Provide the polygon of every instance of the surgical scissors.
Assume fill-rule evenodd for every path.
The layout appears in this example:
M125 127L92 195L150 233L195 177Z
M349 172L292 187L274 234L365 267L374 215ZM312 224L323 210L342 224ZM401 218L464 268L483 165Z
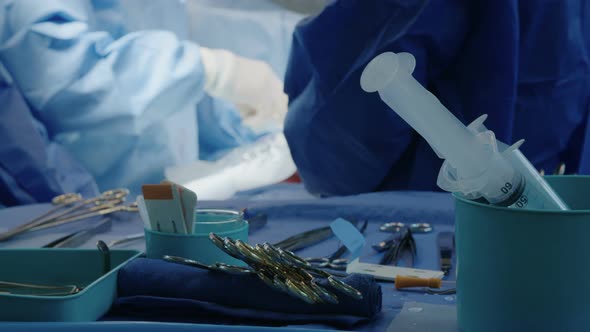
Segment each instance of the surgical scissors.
M389 247L379 263L382 265L386 265L392 262L396 264L398 260L402 255L404 251L408 251L410 255L411 261L410 266L413 266L416 253L416 244L414 239L412 235L412 231L409 227L403 234L400 234L396 244L394 244Z
M289 237L279 242L273 244L273 246L284 249L284 250L295 251L314 245L327 239L333 236L333 232L329 226L324 226L300 233Z
M90 226L86 228L67 235L59 238L43 246L43 248L74 248L80 246L93 236L110 230L112 226L112 222L110 218L103 218Z
M233 240L229 238L222 238L214 233L210 233L209 238L215 246L235 258L243 261L248 265L248 269L254 273L266 284L270 287L287 293L309 303L338 303L337 296L316 283L317 278L323 278L337 291L358 300L363 299L363 294L353 287L337 279L331 274L312 265L303 259L289 251L281 249L267 243L260 245L252 246L240 240ZM194 265L203 268L202 264Z
M15 236L28 231L45 228L62 224L64 220L73 221L123 210L133 209L132 206L128 208L122 205L116 205L123 202L126 197L130 192L126 189L109 190L96 197L83 200L79 194L66 194L55 197L52 201L53 204L64 205L53 209L32 220L0 234L0 241L7 240ZM86 210L92 213L87 212L71 215L74 212L80 210L90 204L93 205ZM78 202L78 203L57 214L60 209L67 207Z
M402 231L403 229L408 228L414 233L427 233L431 232L433 228L432 228L431 224L423 222L413 223L409 225L409 226L401 222L390 222L382 224L378 229L383 232L398 233Z
M164 255L163 259L170 262L181 264L204 269L232 274L241 275L248 275L255 274L255 271L251 269L245 267L235 266L219 262L211 265L208 265L197 261L182 257L166 255Z
M101 209L94 210L90 209L91 212L83 214L79 214L74 216L63 219L58 219L52 222L44 224L31 228L31 230L38 230L56 226L97 216L102 216L116 212L138 212L138 207L136 202L129 205L119 205L119 203L111 204L107 204L103 205Z
M127 189L120 188L106 191L99 196L81 201L80 203L64 211L59 214L51 216L51 218L47 217L40 219L36 225L44 224L51 221L59 219L63 217L67 216L73 212L77 211L90 204L92 204L91 208L87 208L88 211L99 210L105 205L113 203L117 204L123 202L129 193Z
M75 211L79 210L88 205L92 204L91 208L87 208L88 211L92 211L100 209L106 205L113 204L118 204L124 202L129 193L128 189L121 188L105 191L100 195L96 197L85 200L58 215L54 216L48 220L45 220L42 224L65 217Z
M348 259L342 258L331 259L328 257L309 257L304 259L312 265L316 267L322 268L326 268L336 270L345 271L348 263Z
M40 220L42 220L47 217L66 207L71 205L82 200L82 196L77 193L68 193L60 195L53 198L51 203L57 207L49 210L41 215L30 221L31 223Z
M314 266L320 268L326 268L334 270L345 271L347 267L348 263L348 259L344 258L340 258L347 252L347 248L345 246L341 245L334 253L326 257L311 257L305 258L305 261ZM368 220L365 220L359 229L359 232L364 233L366 229L368 224Z
M78 194L72 193L67 193L54 197L52 200L52 204L56 206L52 209L29 221L10 230L0 234L0 241L2 241L10 238L13 236L21 233L23 229L41 223L51 215L62 209L67 207L81 200L82 200L82 196Z
M396 242L399 238L398 234L406 229L411 231L413 233L430 233L433 229L432 225L428 223L422 222L414 223L407 225L401 222L389 222L382 224L379 228L380 231L388 233L393 233L393 235L385 240L379 242L379 243L372 245L373 249L379 252L382 252L397 244Z

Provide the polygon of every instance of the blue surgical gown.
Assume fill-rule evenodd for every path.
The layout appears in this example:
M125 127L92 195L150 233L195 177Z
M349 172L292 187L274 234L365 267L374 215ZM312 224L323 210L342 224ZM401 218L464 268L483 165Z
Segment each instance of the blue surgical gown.
M235 107L229 103L211 98L203 92L204 73L197 44L187 41L188 24L183 1L172 1L62 0L44 1L22 0L0 0L0 60L11 78L11 93L25 97L27 109L31 109L31 122L43 128L48 144L60 147L60 151L48 148L35 150L45 164L28 163L17 154L1 155L7 163L20 162L37 175L30 180L47 184L29 192L30 200L16 193L20 174L6 172L2 190L11 192L11 199L3 203L8 205L49 200L49 194L85 186L96 181L102 190L117 187L127 187L137 194L141 184L161 181L165 167L191 162L198 158L211 159L232 148L255 140L258 136L242 125ZM16 123L29 120L13 108L10 117L3 117L3 124ZM60 178L43 170L49 160L63 168ZM14 139L0 144L14 147L23 142ZM78 185L60 185L61 181ZM67 172L74 168L80 172Z
M285 133L298 170L309 192L321 195L340 195L381 190L409 189L418 190L437 190L436 179L442 162L419 135L381 101L378 95L363 92L359 84L361 71L374 56L387 51L412 53L418 62L413 76L439 98L465 125L484 113L489 115L486 125L502 142L511 143L523 138L527 141L520 148L536 167L550 172L561 162L566 162L567 172L590 173L590 129L588 117L590 102L590 3L582 0L560 1L516 1L404 0L373 1L345 0L331 3L322 13L299 24L294 33L289 65L285 79L285 89L290 101L285 127Z
M98 194L98 189L93 177L64 147L57 143L49 140L45 126L34 118L29 107L22 96L6 75L0 71L0 207L49 201L55 196L67 192L78 192L86 197L90 197Z

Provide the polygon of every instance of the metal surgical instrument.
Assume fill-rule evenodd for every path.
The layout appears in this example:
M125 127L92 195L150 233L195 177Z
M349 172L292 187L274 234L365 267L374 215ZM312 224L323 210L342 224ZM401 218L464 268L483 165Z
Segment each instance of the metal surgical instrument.
M411 258L411 262L410 266L413 266L413 262L416 255L416 246L414 238L413 238L411 229L407 229L403 234L400 234L399 239L396 244L390 247L382 258L379 264L386 265L392 263L396 263L401 256L404 251L409 251Z
M0 293L4 293L25 295L46 296L58 296L69 295L77 293L82 289L75 285L56 285L36 284L22 283L7 281L0 281Z
M236 274L255 274L264 283L274 289L285 293L311 304L320 303L338 303L338 297L332 291L317 283L318 278L326 279L329 285L335 290L347 296L357 299L362 299L362 293L349 285L335 278L331 274L312 265L300 257L291 252L266 243L252 246L240 240L220 237L214 233L210 233L209 238L218 248L235 258L244 261L248 266L247 268L218 263L214 265L207 265L183 258L166 256L165 260L215 271Z
M325 226L300 233L289 237L279 242L273 244L273 246L287 250L294 251L308 247L321 242L333 236L333 232L329 226Z
M326 268L336 270L340 270L345 271L348 264L348 259L341 258L348 250L345 246L341 245L334 253L326 257L311 257L305 258L306 261L315 266L321 268ZM363 234L365 231L368 224L368 220L365 220L358 231Z
M64 220L59 218L68 219L68 215L85 207L91 204L90 210L95 211L97 205L106 204L112 208L113 201L121 203L130 192L126 189L116 189L107 191L96 197L80 201L80 196L76 194L68 194L57 196L53 201L54 204L62 204L66 207L74 203L79 202L56 215L56 213L60 209L53 209L32 220L0 234L0 241L7 240L19 234L35 229L41 229L43 225L49 224L53 225L62 224L57 222ZM89 212L81 215L77 215L69 221L79 220L83 217L89 217Z
M42 220L62 209L82 200L82 195L75 193L68 193L60 195L53 198L51 203L57 207L51 209L30 221L28 223L33 223L37 221Z
M0 233L0 241L5 240L22 232L26 231L26 228L32 226L39 224L46 220L48 217L62 209L67 207L83 199L80 194L68 193L57 196L52 199L52 204L57 206L55 208L51 209L37 217L6 232Z
M405 228L409 228L414 233L428 233L432 231L433 227L428 223L422 222L416 223L412 223L408 226L401 222L390 222L382 224L378 229L383 232L397 233L401 231Z
M452 268L452 259L455 245L455 241L454 232L450 232L440 232L437 236L437 241L439 250L440 268L444 273L446 277Z
M324 241L330 238L334 235L330 226L324 226L299 233L289 237L283 240L273 244L273 246L278 247L285 250L294 251L308 247ZM358 220L352 220L351 223L356 226Z
M56 226L89 218L100 216L102 216L116 212L139 212L136 201L133 203L128 205L108 204L101 207L103 208L87 213L73 216L68 218L55 220L55 221L34 227L30 230L38 230Z
M166 255L162 258L167 261L186 265L199 268L206 269L213 271L239 275L245 275L256 274L253 270L244 267L234 266L219 262L211 265L209 265L193 260L186 258L175 256Z
M392 236L376 244L372 245L372 248L378 252L383 252L394 246L399 238L397 234L401 232L406 229L411 230L413 234L418 233L428 233L432 231L433 227L428 223L413 223L408 226L401 222L389 222L381 225L379 228L380 231L390 233L394 233Z
M113 247L121 245L127 243L143 239L144 239L145 236L143 231L142 233L137 233L128 235L122 238L111 241L108 243L108 247L112 248Z
M43 246L45 248L73 248L78 247L84 243L93 236L107 231L111 229L112 225L112 220L109 218L103 218L90 226L86 228L59 238Z
M101 206L113 204L118 204L123 202L129 193L127 189L120 188L106 191L97 197L91 198L81 201L77 204L59 214L49 217L41 219L36 225L44 224L48 222L66 217L71 217L76 215L71 215L74 211L85 210L81 208L91 205L85 209L89 211L94 211L100 209Z
M111 253L109 248L106 243L101 240L99 240L96 245L103 258L103 274L107 274L111 269Z

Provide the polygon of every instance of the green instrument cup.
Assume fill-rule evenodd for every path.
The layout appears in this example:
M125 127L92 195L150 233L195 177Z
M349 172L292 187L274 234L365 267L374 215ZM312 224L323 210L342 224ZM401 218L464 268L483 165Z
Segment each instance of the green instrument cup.
M156 258L161 259L164 255L178 256L198 261L205 264L213 264L219 262L235 265L243 266L245 263L230 256L215 246L209 239L209 233L213 232L222 237L229 237L235 240L239 239L247 243L248 241L248 230L249 226L247 221L243 219L241 214L236 211L230 210L196 209L194 228L193 234L180 234L166 233L145 229L146 247L146 256L149 258Z
M547 176L547 181L572 210L568 211L528 210L499 207L467 200L455 195L457 271L457 301L458 325L463 332L510 331L590 331L590 253L590 176Z

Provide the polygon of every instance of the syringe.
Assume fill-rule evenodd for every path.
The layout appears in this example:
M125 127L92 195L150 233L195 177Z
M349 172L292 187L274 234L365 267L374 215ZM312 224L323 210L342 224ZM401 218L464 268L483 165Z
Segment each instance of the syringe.
M525 157L517 150L523 140L510 147L496 140L493 132L484 128L482 120L467 127L442 105L436 97L423 87L411 75L415 67L415 59L411 54L386 52L375 57L366 67L361 76L361 87L367 92L378 91L381 99L421 135L430 145L440 158L445 159L437 183L443 190L458 192L471 199L483 197L491 204L521 208L567 209L566 205L544 180L536 172ZM499 143L502 149L498 149Z

